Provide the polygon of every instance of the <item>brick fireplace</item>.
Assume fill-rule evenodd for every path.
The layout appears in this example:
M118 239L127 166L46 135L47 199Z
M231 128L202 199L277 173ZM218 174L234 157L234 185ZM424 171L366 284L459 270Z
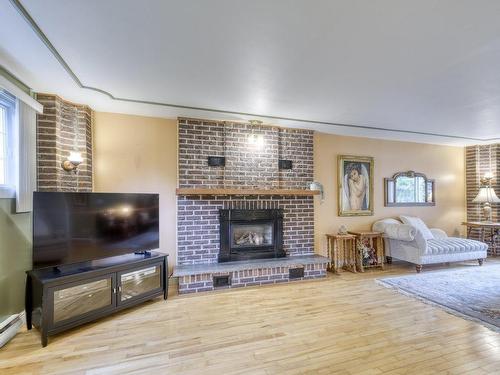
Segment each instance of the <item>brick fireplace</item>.
M220 210L229 210L270 209L283 210L283 249L286 254L292 256L314 254L314 197L273 196L178 196L178 252L177 257L179 265L217 263L220 249Z
M262 259L288 259L314 255L314 197L310 195L289 193L306 191L313 180L313 132L309 130L284 128L244 123L180 118L178 122L178 136L179 190L203 189L203 193L178 193L177 232L178 249L177 260L179 269L203 269L203 265L229 264ZM230 275L235 286L288 280L288 265L282 261L274 273L264 266L258 269L246 270L247 274L257 275L258 281L242 277L241 265ZM213 288L212 276L217 273L217 267L210 272L196 275L179 271L179 289L181 293L194 291L209 290ZM307 263L305 277L325 276L325 264ZM217 157L221 163L210 166L208 162L209 157ZM257 189L261 193L249 194L249 189ZM232 194L223 194L228 189L232 190ZM279 167L288 164L288 169ZM288 194L278 194L284 191Z

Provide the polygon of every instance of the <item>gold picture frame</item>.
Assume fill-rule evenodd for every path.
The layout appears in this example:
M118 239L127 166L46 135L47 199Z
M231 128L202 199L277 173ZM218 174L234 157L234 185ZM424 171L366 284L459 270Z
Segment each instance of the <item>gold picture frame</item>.
M338 155L338 168L337 172L338 188L338 216L371 216L374 214L373 203L374 158L365 156Z

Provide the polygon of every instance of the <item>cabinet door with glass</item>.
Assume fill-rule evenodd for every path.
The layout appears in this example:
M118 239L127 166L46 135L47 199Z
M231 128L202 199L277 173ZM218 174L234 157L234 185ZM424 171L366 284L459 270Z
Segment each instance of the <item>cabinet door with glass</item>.
M138 299L147 297L151 294L157 293L159 291L163 290L163 279L164 267L163 263L153 263L131 271L120 272L117 274L118 290L118 305L126 304L131 301Z
M53 288L49 288L48 297L54 301L48 305L53 307L52 321L48 324L54 327L60 326L75 320L81 319L91 315L113 309L116 302L115 274L109 274L93 278L85 281L85 283L80 282L61 285Z

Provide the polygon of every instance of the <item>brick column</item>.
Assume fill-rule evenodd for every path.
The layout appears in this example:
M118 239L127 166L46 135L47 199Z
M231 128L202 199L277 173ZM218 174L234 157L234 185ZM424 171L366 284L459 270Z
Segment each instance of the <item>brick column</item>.
M500 192L500 144L494 144L490 145L472 146L466 148L466 187L467 209L467 221L477 221L484 220L481 204L471 202L478 193L480 185L480 180L486 172L490 172L490 155L491 157L491 172L493 172L494 178L492 181L492 187L498 195ZM500 204L492 204L492 218L496 223L500 218ZM479 239L479 230L472 230L471 237L475 239Z
M37 182L39 191L92 191L92 111L88 106L76 104L66 101L54 95L44 94L38 94L37 99L44 107L44 113L37 115ZM62 162L67 159L69 152L75 150L81 151L84 161L79 165L77 174L65 171L61 166Z

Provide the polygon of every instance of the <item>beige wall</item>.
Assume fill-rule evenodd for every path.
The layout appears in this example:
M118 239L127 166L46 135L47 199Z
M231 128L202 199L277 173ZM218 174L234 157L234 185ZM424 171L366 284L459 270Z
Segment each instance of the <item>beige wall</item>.
M465 215L464 148L331 135L322 133L315 133L314 145L315 180L321 182L325 189L325 201L320 203L319 198L315 198L315 240L316 252L325 253L325 233L336 233L340 224L346 224L349 229L369 229L378 218L393 217L403 214L419 216L432 227L439 227L454 235L464 230L459 226ZM176 201L175 190L177 183L177 120L165 119L97 112L95 116L94 135L94 191L135 192L160 192L161 210L161 248L170 255L170 265L175 264L176 244ZM337 158L338 154L350 154L375 157L374 204L375 216L355 217L338 217L337 212ZM436 180L436 207L384 208L383 178L392 176L395 172L413 170L424 173Z
M325 233L337 233L339 225L344 224L350 229L370 229L373 222L383 217L396 217L402 213L421 217L429 226L443 228L449 235L464 231L460 224L465 218L464 148L423 144L331 135L316 132L314 149L315 180L324 184L325 198L323 203L315 198L315 238L316 252L324 254L326 247ZM337 156L343 154L374 157L374 216L352 217L339 217L337 203ZM391 177L395 172L412 170L424 173L429 177L436 180L436 207L384 207L384 195L383 177Z
M172 119L165 119L108 113L96 112L94 120L94 192L119 192L160 193L160 246L162 251L169 254L169 262L171 266L175 264L176 250L176 199L175 190L177 182L177 121Z

